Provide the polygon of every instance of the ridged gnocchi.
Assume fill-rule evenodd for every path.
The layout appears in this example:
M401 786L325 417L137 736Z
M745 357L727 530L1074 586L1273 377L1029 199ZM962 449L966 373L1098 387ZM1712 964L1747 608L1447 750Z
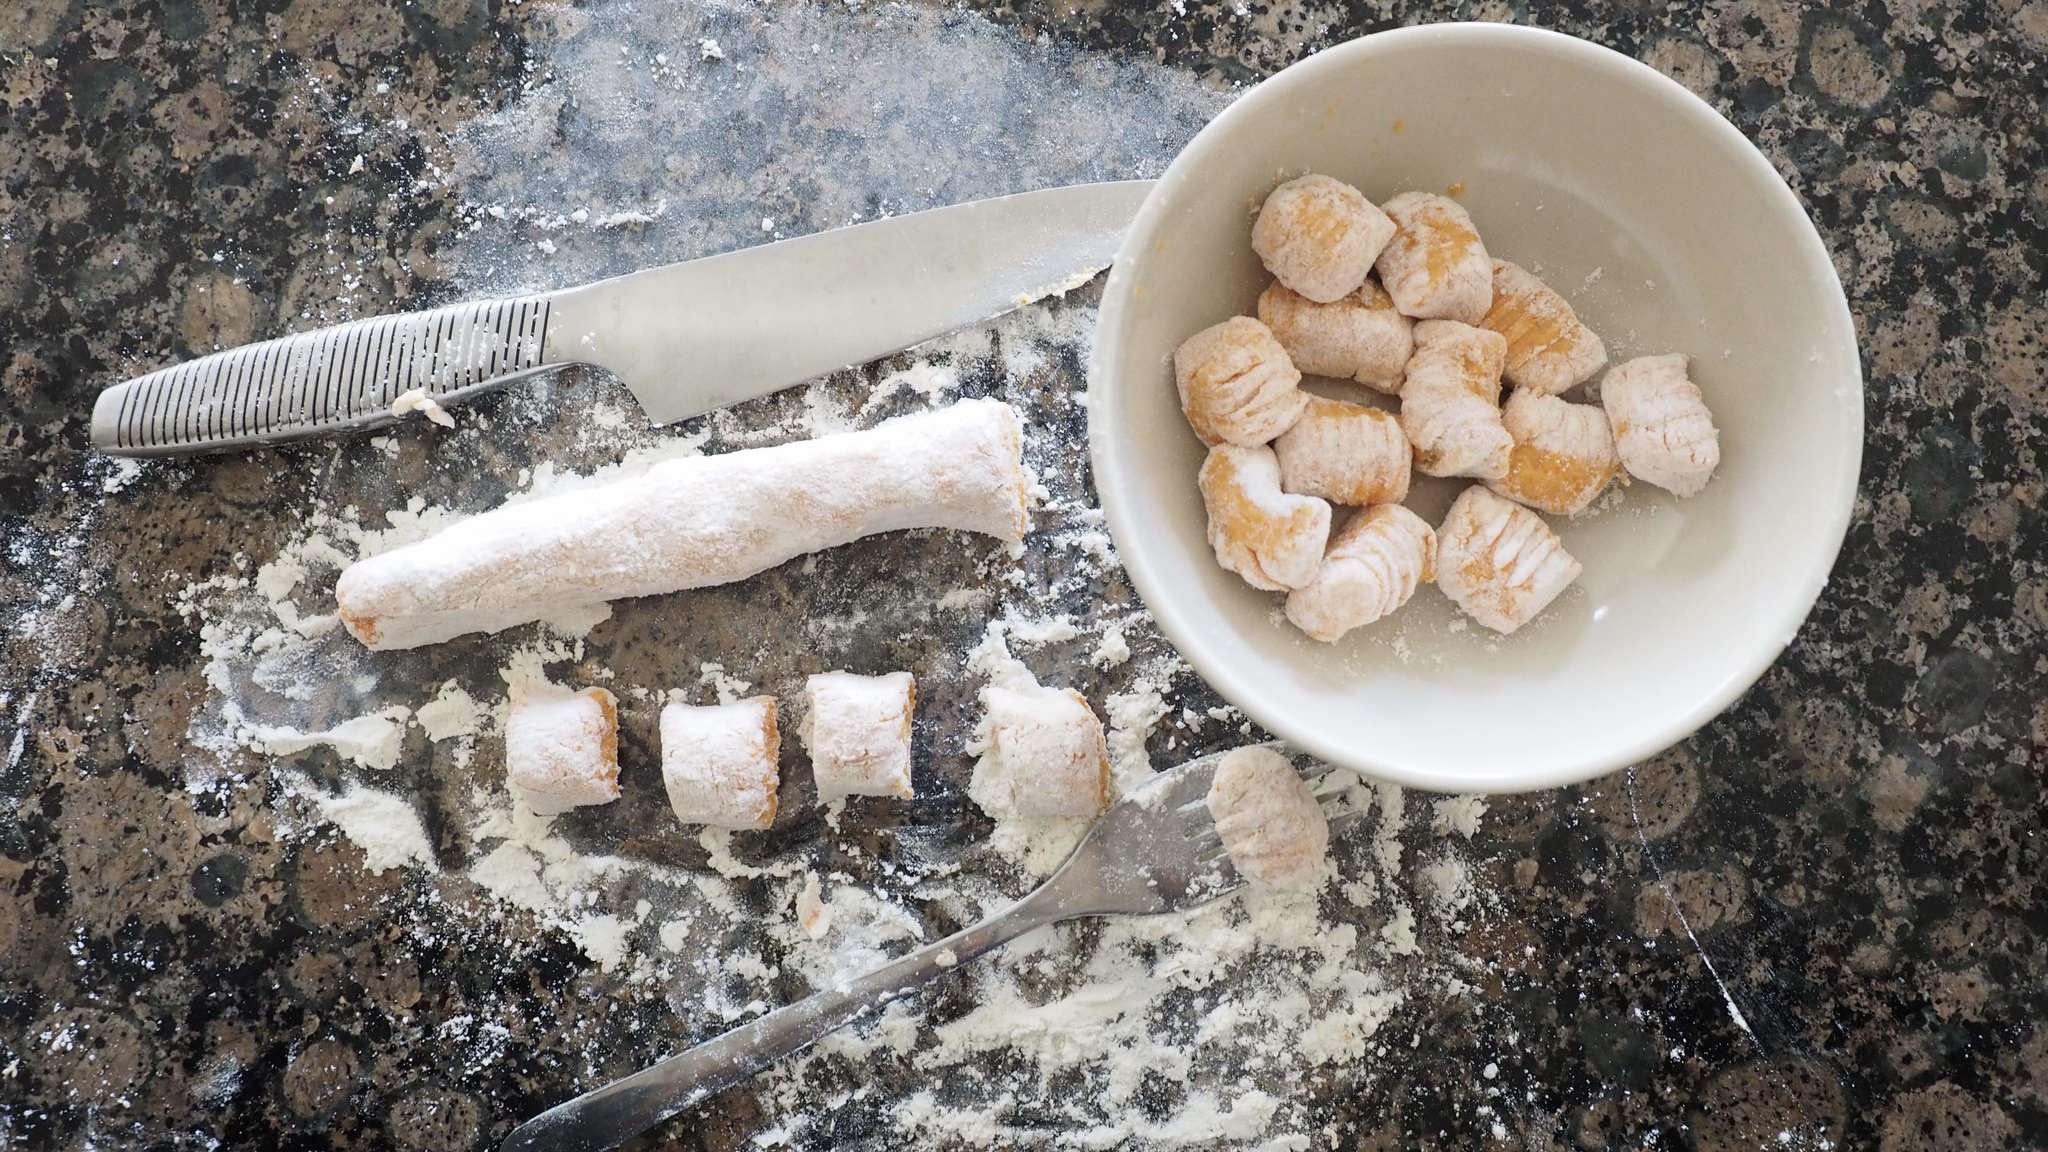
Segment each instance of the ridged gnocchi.
M1261 321L1240 315L1205 329L1181 343L1174 355L1176 383L1183 411L1198 437L1207 445L1227 443L1250 447L1266 444L1292 425L1307 401L1298 388L1301 375L1280 343Z
M1504 634L1512 633L1544 609L1580 574L1581 565L1565 551L1559 538L1537 514L1478 485L1467 488L1453 504L1437 533L1437 585L1453 602L1482 625Z
M1313 173L1281 184L1266 197L1252 230L1252 246L1270 272L1283 284L1312 301L1326 303L1342 299L1360 287L1395 230L1395 223L1354 187L1328 176Z
M1378 621L1407 603L1419 586L1435 579L1436 534L1427 522L1403 506L1379 505L1357 513L1333 536L1314 581L1288 595L1285 606L1286 618L1310 637L1330 644L1352 630Z
M1330 303L1317 303L1276 282L1263 291L1257 303L1258 316L1287 351L1297 369L1306 374L1355 380L1385 394L1397 394L1413 347L1412 320L1401 314L1383 288L1370 278L1354 292Z
M1506 341L1499 334L1454 321L1426 321L1415 326L1416 351L1410 361L1401 394L1400 423L1413 448L1416 468L1430 476L1497 479L1506 475L1513 446L1498 404Z
M1612 369L1601 381L1601 399L1612 429L1617 455L1629 474L1665 489L1682 498L1697 494L1707 483L1720 461L1718 433L1700 390L1687 376L1687 358L1680 353L1636 358Z
M1174 353L1176 383L1187 418L1209 450L1199 472L1209 542L1220 564L1258 590L1284 592L1283 616L1310 638L1331 643L1402 608L1431 581L1466 614L1499 633L1511 633L1547 608L1582 569L1540 514L1575 518L1630 475L1690 497L1706 484L1720 462L1718 431L1682 355L1643 357L1608 369L1608 348L1563 295L1521 264L1491 256L1466 208L1444 195L1404 191L1375 209L1359 190L1325 175L1286 181L1266 198L1252 229L1254 249L1273 278L1256 299L1257 319L1237 317L1192 336ZM1400 505L1411 494L1414 474L1473 480L1435 528ZM1355 382L1399 399L1392 411L1302 389L1302 374ZM1562 396L1600 376L1598 402L1572 404ZM1359 509L1332 532L1333 504Z
M1261 590L1276 591L1302 587L1315 577L1328 536L1332 507L1320 498L1284 493L1280 485L1280 466L1272 449L1219 445L1211 448L1198 476L1208 518L1208 540L1220 564Z
M1328 821L1311 790L1287 759L1268 747L1246 747L1225 754L1215 768L1205 802L1233 866L1248 882L1276 889L1299 889L1314 885L1323 875L1329 840Z
M1444 196L1409 191L1387 201L1383 209L1398 228L1380 252L1375 268L1383 285L1400 311L1416 319L1448 319L1476 325L1486 316L1492 302L1493 276L1491 260L1472 220L1462 205Z
M1545 513L1573 516L1591 504L1617 475L1619 467L1606 414L1597 406L1571 403L1554 396L1518 389L1505 404L1502 421L1515 442L1506 476L1487 483L1496 492Z
M1409 491L1412 452L1397 417L1387 411L1312 395L1299 421L1273 443L1284 492L1319 497L1341 505L1362 506L1401 502Z
M1480 325L1503 335L1508 343L1503 376L1515 388L1553 395L1562 394L1593 376L1608 361L1604 342L1581 322L1567 301L1537 277L1507 260L1492 260L1492 304Z

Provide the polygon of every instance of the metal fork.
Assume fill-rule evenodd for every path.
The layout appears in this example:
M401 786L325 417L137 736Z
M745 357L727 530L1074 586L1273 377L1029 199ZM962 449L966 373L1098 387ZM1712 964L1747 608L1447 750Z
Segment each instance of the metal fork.
M821 991L636 1073L552 1108L513 1130L502 1146L503 1152L590 1152L607 1149L766 1069L773 1063L909 993L934 978L1039 926L1082 917L1156 914L1194 909L1237 890L1244 883L1232 867L1205 806L1218 752L1155 775L1108 809L1051 878L1007 909L840 986ZM1327 806L1331 796L1358 779L1355 774L1297 756L1293 762ZM1332 820L1333 831L1355 813Z

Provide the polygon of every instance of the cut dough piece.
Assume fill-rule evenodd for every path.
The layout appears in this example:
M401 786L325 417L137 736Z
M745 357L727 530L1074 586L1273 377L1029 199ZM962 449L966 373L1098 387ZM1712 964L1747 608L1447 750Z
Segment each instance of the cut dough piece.
M1011 815L1033 818L1096 818L1110 799L1110 768L1103 726L1082 695L1072 690L1039 685L1025 676L990 685L985 691L987 746L980 769L985 791L975 799L999 819Z
M1503 423L1515 441L1507 476L1487 482L1494 491L1545 513L1570 516L1584 510L1618 474L1619 467L1606 414L1596 405L1570 403L1557 397L1519 389L1509 398L1503 413Z
M1720 460L1717 430L1699 389L1687 376L1687 358L1681 353L1636 358L1611 370L1600 383L1601 399L1611 425L1618 458L1630 474L1684 498L1697 494L1707 483Z
M573 692L547 685L514 688L505 727L506 787L525 808L539 815L555 815L577 807L607 804L620 797L616 700L610 692L596 686Z
M1300 375L1287 353L1262 322L1242 315L1209 327L1182 342L1174 356L1176 383L1185 416L1205 444L1229 443L1255 447L1268 442L1292 425L1306 400L1298 388Z
M1312 301L1326 303L1343 298L1359 288L1395 231L1395 223L1354 187L1328 176L1311 174L1280 184L1265 199L1252 231L1252 247L1279 282Z
M1539 613L1579 575L1582 566L1566 552L1557 536L1538 515L1477 485L1467 488L1453 504L1438 532L1438 585L1454 603L1485 626L1501 633L1511 633Z
M1401 395L1400 423L1414 450L1416 467L1429 476L1497 479L1507 474L1514 440L1505 427L1498 404L1506 341L1500 334L1452 321L1425 321L1415 326L1416 351L1409 363Z
M1352 379L1387 394L1398 393L1407 361L1413 352L1412 320L1396 310L1391 299L1377 282L1369 278L1357 291L1330 303L1316 303L1276 281L1262 293L1257 304L1259 319L1267 325L1301 373Z
M1198 477L1208 516L1208 538L1220 564L1257 588L1270 591L1300 587L1311 580L1319 566L1329 530L1331 505L1314 497L1285 494L1280 487L1280 466L1272 448L1221 445L1211 448Z
M1399 229L1381 252L1375 265L1382 283L1400 311L1418 319L1448 319L1476 325L1488 314L1493 294L1493 265L1468 213L1458 202L1436 194L1407 192L1390 199L1383 208Z
M667 461L627 480L512 504L451 525L424 540L360 560L343 571L335 587L339 614L351 633L371 649L409 648L476 631L495 631L615 599L718 585L740 580L797 556L878 533L923 527L951 528L1019 541L1028 527L1020 421L1009 406L993 400L966 400L943 410L899 418L873 428L776 446Z
M1329 836L1327 820L1309 787L1285 757L1266 747L1247 747L1226 753L1215 768L1206 802L1219 835L1238 873L1251 883L1282 889L1299 889L1313 886L1323 875Z
M728 704L704 706L671 703L662 709L660 723L663 780L672 806L682 823L748 830L767 829L777 814L779 792L777 701L766 694Z
M1280 467L1282 490L1288 493L1313 496L1350 506L1397 503L1405 499L1409 488L1412 451L1395 414L1361 405L1311 396L1304 415L1272 445Z
M1284 608L1287 618L1310 637L1330 644L1352 629L1368 625L1394 612L1409 600L1419 585L1435 579L1436 535L1428 523L1404 507L1389 504L1373 507L1355 514L1332 539L1316 578L1308 585L1289 594Z
M908 671L870 677L832 671L807 677L808 706L800 733L811 757L819 801L828 802L854 795L912 798L911 759L912 722L915 706L915 682Z
M1604 342L1580 321L1567 301L1538 278L1510 261L1493 260L1492 305L1480 325L1503 335L1508 343L1503 377L1517 388L1554 395L1564 393L1593 376L1608 360Z

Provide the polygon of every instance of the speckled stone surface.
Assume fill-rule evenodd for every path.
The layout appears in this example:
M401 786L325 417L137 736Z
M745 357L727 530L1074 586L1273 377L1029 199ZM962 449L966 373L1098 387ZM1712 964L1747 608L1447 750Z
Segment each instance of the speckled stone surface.
M1735 708L1677 749L1600 785L1497 802L1475 848L1503 908L1446 945L1492 963L1474 1004L1402 1022L1421 1042L1361 1096L1328 1103L1333 1144L1345 1147L1998 1149L2048 1143L2048 803L2048 118L2048 1L1950 6L1898 0L1827 9L1759 3L1186 5L1185 14L1084 1L989 8L996 21L1226 82L1251 82L1320 46L1393 24L1452 18L1523 20L1580 34L1642 58L1699 92L1757 141L1810 208L1835 256L1864 344L1869 430L1857 513L1832 581L1798 640ZM323 465L320 450L199 461L103 500L84 428L98 386L170 359L275 333L341 298L368 312L434 300L460 187L415 184L438 170L431 139L505 99L534 45L574 29L572 8L464 0L179 0L141 5L12 0L0 12L0 884L0 1144L20 1147L483 1147L595 1068L621 1073L673 1047L661 999L614 1000L611 982L559 939L520 954L522 985L509 987L488 942L409 931L375 911L418 877L367 873L347 840L280 838L258 764L235 792L188 793L180 769L184 726L204 695L196 638L166 591L273 549L283 529L266 510ZM740 1148L761 1126L743 1089L668 1132L677 1147ZM352 180L352 113L405 119L420 130L374 152ZM513 1029L501 1057L468 1067L446 1039L484 1018ZM842 1146L909 1146L854 1123ZM45 592L70 583L91 590L52 615ZM1497 1079L1479 1070L1512 1045Z

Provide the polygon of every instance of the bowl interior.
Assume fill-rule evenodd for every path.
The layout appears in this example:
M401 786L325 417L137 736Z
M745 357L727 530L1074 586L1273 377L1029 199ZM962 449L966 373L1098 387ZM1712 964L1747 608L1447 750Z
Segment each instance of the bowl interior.
M1690 732L1732 701L1789 641L1823 585L1847 524L1861 455L1861 385L1852 323L1827 253L1791 192L1738 132L1678 85L1632 60L1568 37L1506 26L1452 25L1381 34L1327 51L1275 77L1232 106L1182 152L1137 218L1108 287L1091 376L1091 433L1097 482L1122 560L1165 631L1218 691L1271 731L1312 752L1383 778L1437 790L1513 791L1581 780L1648 757ZM1470 210L1491 253L1523 264L1565 295L1610 348L1610 364L1641 354L1685 351L1720 428L1724 462L1705 493L1682 502L1641 481L1575 520L1550 519L1585 573L1537 622L1506 638L1470 623L1432 587L1393 617L1328 646L1304 638L1279 616L1280 598L1253 590L1215 564L1194 479L1205 452L1179 413L1169 357L1187 334L1251 307L1267 278L1248 241L1254 211L1275 183L1306 170L1350 180L1377 202L1408 188L1452 193ZM1419 479L1409 505L1435 523L1465 482ZM1356 397L1360 390L1324 381L1315 390Z

